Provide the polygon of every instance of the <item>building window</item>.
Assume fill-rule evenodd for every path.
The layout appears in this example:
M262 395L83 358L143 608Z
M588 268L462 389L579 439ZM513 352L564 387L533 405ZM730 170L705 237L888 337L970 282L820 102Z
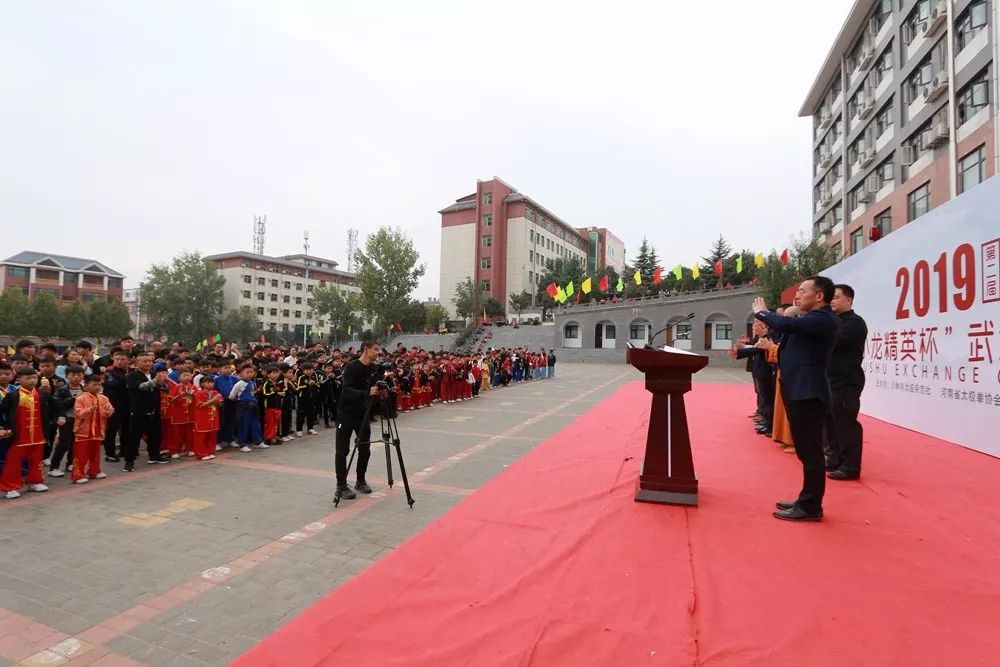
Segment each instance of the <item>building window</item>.
M924 92L934 79L934 68L929 55L913 72L905 81L903 87L903 96L905 104L910 104L916 100L922 98Z
M959 125L963 124L979 111L988 106L990 101L989 77L988 69L984 69L956 95L956 101L958 121Z
M985 180L986 176L985 145L983 145L960 160L959 165L959 176L961 192L964 192Z
M59 277L59 272L55 270L36 269L36 280L41 280L58 281Z
M908 221L912 221L924 214L930 209L930 187L929 182L925 184L908 194Z
M313 315L314 314L310 311L307 311L305 315L307 319L311 319Z
M287 295L284 295L282 298L282 302L285 303L290 303L291 301L291 297Z
M490 214L484 214L482 218L484 227L485 226L491 226L492 224L492 215Z
M270 301L275 302L279 301L278 300L278 296L276 293L272 293L269 295Z
M272 308L270 309L269 310L269 314L272 316L277 316L278 313L277 308Z
M258 278L257 279L257 285L260 286L264 286L266 282L265 278L260 277Z
M283 323L282 326L282 331L286 331L286 332L290 330L290 327L288 323Z
M482 235L482 245L485 247L491 247L492 243L492 239L491 235Z
M109 277L108 280L108 289L121 289L123 286L121 278L117 278Z
M574 340L579 338L579 326L575 324L566 324L564 331L565 331L564 336L565 339L572 339Z
M864 246L864 241L863 234L864 230L862 226L850 233L850 243L851 253L854 254L860 251Z
M885 77L891 74L893 67L893 55L892 51L893 47L891 40L890 42L877 61L872 75L874 86L879 85Z
M910 171L910 167L924 156L934 149L925 146L923 139L925 131L931 128L931 122L928 121L902 143L902 158L901 163L906 169L903 178L904 181L913 175Z
M986 0L976 0L960 15L955 25L956 39L956 54L962 51L980 31L987 27L987 5Z
M715 323L715 340L732 340L732 323Z
M834 244L831 248L835 261L839 262L843 258L842 247L841 243L839 242Z
M302 291L303 289L303 284L301 283L296 283L295 286L295 290L298 291Z
M887 209L875 217L873 227L878 230L878 238L883 237L891 232L892 230L891 209Z
M283 284L284 289L291 289L291 282L289 281L284 281Z
M832 211L834 219L834 225L838 224L843 222L843 202L841 201L836 204L833 208Z
M73 273L63 272L63 285L76 285L78 281L79 274Z
M256 309L256 313L261 316L264 315L264 308L262 307L257 307Z
M295 302L297 305L301 305L302 303L302 297L297 297L295 298Z
M481 269L491 269L491 257L487 256L481 258Z
M851 190L848 195L848 209L853 211L865 202L861 200L866 197L861 196L864 191L867 195L866 184L863 182Z
M277 288L280 282L276 279L272 279L270 282L270 286L274 288Z
M82 292L82 302L89 302L100 301L105 300L105 296L101 293L87 292Z
M294 317L298 319L301 319L302 315L302 311L298 311L298 310L294 312Z
M630 324L630 332L629 336L630 340L642 340L647 339L647 329L645 324Z
M249 290L246 290L242 291L242 297L246 299L250 299L251 297L251 291Z
M903 37L906 45L911 44L918 36L923 35L927 28L930 15L930 0L919 0L917 4L904 21L903 28Z
M306 291L308 292L312 292L314 286L311 284L310 284L306 286Z
M893 126L893 119L894 105L891 99L879 112L875 120L875 136L880 137Z
M488 280L481 280L480 282L481 290L485 292L489 292L490 290L490 281Z
M483 194L483 204L486 205L492 204L493 198L492 192L488 192Z
M282 311L282 316L286 318L290 316L290 311L286 309L285 309L283 310Z
M252 276L247 274L243 274L245 275L242 275L242 279L243 283L248 284L252 284Z

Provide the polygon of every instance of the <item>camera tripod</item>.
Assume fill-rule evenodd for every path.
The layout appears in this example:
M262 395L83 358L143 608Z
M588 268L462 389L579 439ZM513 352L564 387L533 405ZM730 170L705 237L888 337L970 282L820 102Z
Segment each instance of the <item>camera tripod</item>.
M355 435L355 440L347 464L347 470L350 471L359 445L363 444L370 445L376 442L383 443L386 462L388 487L392 487L394 483L390 446L395 447L399 467L406 495L407 503L411 509L415 502L411 494L400 445L399 433L392 407L387 391L383 391L380 395L371 397L365 411L362 421L362 425L370 424L370 418L376 402L381 403L378 411L381 434L380 440L360 441L360 434ZM341 499L339 487L334 496L334 507L338 506Z

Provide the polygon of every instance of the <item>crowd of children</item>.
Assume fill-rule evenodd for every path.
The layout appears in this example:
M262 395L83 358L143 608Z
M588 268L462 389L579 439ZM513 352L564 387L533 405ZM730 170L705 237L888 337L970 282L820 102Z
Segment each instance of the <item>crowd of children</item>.
M177 342L168 347L158 340L144 346L125 336L100 357L89 342L82 341L60 352L54 345L21 340L10 355L0 352L0 495L8 499L19 498L23 490L46 492L44 473L55 479L68 475L78 485L105 478L100 464L124 462L123 471L132 472L144 441L149 464L163 464L185 456L211 462L223 449L232 448L247 453L317 433L320 419L326 428L335 428L343 365L356 356L353 349L330 348L319 343L290 348L261 344L244 353L232 343L193 353ZM503 349L464 355L399 346L393 351L383 349L380 364L391 387L395 411L403 412L471 399L492 388L554 376L556 358L552 352Z

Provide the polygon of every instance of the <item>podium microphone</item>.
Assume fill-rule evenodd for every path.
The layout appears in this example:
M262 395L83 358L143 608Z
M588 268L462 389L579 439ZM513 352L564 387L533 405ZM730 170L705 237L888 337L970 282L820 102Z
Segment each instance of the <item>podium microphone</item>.
M645 349L656 349L651 344L656 336L677 325L691 320L695 318L695 313L690 313L690 314L679 320L670 324L662 329L654 333L650 338L649 342L645 345Z

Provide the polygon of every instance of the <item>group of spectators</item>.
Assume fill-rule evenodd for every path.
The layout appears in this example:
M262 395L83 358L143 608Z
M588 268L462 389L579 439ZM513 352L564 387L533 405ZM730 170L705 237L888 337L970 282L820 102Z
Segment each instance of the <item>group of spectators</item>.
M219 343L194 352L179 342L168 344L155 340L143 346L127 335L100 356L90 341L80 341L67 349L23 339L11 351L0 351L0 495L13 500L25 489L38 492L49 490L44 478L68 477L79 485L106 477L100 463L121 463L125 472L133 471L144 443L148 464L165 464L185 456L211 462L223 450L234 449L246 453L318 434L318 428L336 428L345 365L360 355L352 347L344 350L317 342L298 347L257 343L244 352L238 345ZM379 348L378 372L390 388L392 414L473 399L492 389L555 376L556 357L550 350L491 349L467 355L398 346L392 350Z

